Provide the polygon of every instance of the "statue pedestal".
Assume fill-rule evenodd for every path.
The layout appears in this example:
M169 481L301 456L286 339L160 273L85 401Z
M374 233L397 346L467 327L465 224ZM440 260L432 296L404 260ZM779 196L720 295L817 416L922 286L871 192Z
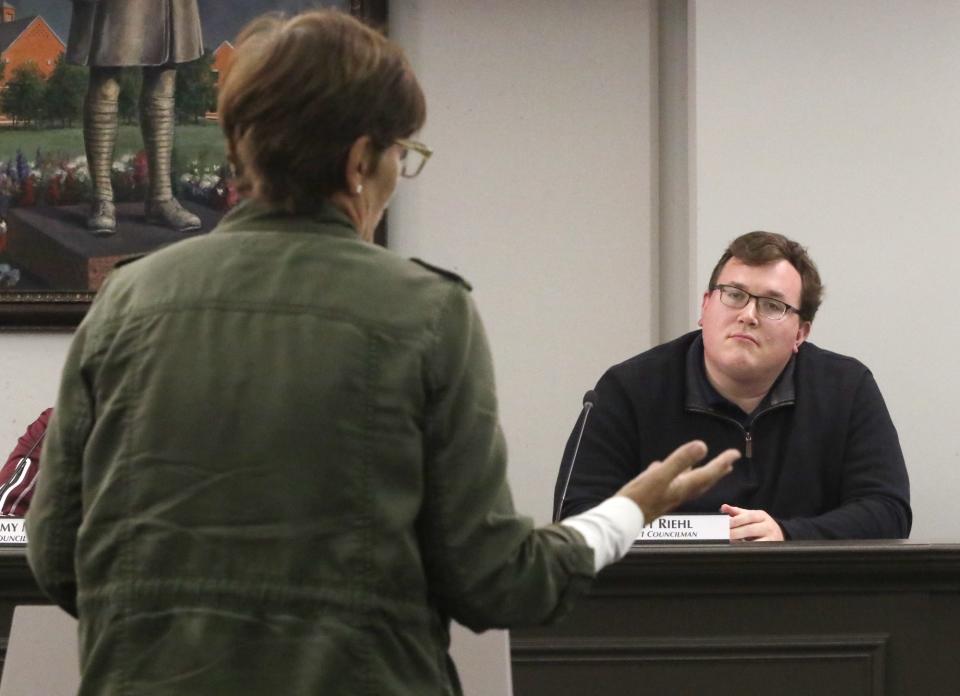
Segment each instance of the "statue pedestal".
M202 219L202 229L193 232L181 233L144 221L144 203L117 203L117 232L108 236L94 236L86 227L87 205L48 207L11 208L8 213L6 254L21 268L48 283L50 291L97 291L110 270L121 260L142 254L183 239L208 232L220 219L222 213L193 203L180 201L185 207Z

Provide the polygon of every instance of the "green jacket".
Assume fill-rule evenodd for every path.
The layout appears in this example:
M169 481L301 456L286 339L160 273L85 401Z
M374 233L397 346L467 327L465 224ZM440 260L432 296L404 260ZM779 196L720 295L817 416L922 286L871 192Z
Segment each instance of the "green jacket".
M398 695L459 694L460 687L447 655L449 616L475 630L548 622L565 612L594 576L592 552L569 527L537 528L515 513L505 477L505 447L500 429L490 356L479 317L464 282L359 240L346 218L329 208L310 216L287 216L247 203L230 213L212 234L180 242L116 271L103 288L71 345L27 524L30 563L42 588L60 605L79 617L82 695Z

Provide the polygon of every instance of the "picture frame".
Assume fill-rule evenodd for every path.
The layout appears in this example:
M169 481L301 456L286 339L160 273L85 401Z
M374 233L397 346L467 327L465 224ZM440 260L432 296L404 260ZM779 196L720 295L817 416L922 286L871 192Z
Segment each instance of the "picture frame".
M121 95L121 122L112 173L117 210L117 233L103 237L86 230L87 201L78 199L83 193L83 134L75 120L57 121L55 107L45 104L43 114L28 121L15 102L29 76L18 68L30 61L46 86L55 71L66 72L55 52L58 40L61 54L67 44L71 4L58 0L14 0L2 3L0 29L0 74L5 118L0 119L0 331L71 331L82 320L105 276L116 264L191 235L208 233L231 204L223 146L215 113L206 112L201 123L180 120L180 108L174 139L173 178L177 200L203 220L201 230L185 234L150 226L143 221L144 152L121 152L124 142L134 142L140 131L135 123L123 122ZM386 33L389 0L247 0L242 3L223 3L218 0L197 0L202 24L204 59L206 72L192 73L179 82L187 64L178 67L178 96L195 73L217 82L223 55L232 51L231 39L248 20L270 10L290 14L320 6L335 6ZM386 245L386 227L382 223L374 241ZM55 91L61 94L68 90L58 83ZM46 53L35 53L46 41ZM74 89L79 78L72 74Z

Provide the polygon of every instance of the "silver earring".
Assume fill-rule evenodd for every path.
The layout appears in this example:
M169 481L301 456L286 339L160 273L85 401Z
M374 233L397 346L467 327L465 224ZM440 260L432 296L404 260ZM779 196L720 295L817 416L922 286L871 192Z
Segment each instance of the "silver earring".
M361 184L357 184L355 191L356 194L361 194L363 190L363 185Z

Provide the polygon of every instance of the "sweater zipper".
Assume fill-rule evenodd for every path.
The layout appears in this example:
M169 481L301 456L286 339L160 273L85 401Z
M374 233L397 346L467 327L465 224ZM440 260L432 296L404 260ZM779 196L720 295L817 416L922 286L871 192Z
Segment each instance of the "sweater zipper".
M738 428L744 435L745 442L744 451L744 456L748 459L752 457L752 433L747 429L738 421L710 410L693 407L688 407L687 410L691 412L699 413L713 417L732 424Z
M744 459L752 459L753 453L753 443L751 430L746 428L738 421L732 418L727 417L710 410L693 407L688 407L687 410L692 412L701 413L731 423L740 429L744 435ZM759 417L769 412L788 405L793 405L792 400L774 405L768 407L756 414L752 421L751 425L757 421Z

